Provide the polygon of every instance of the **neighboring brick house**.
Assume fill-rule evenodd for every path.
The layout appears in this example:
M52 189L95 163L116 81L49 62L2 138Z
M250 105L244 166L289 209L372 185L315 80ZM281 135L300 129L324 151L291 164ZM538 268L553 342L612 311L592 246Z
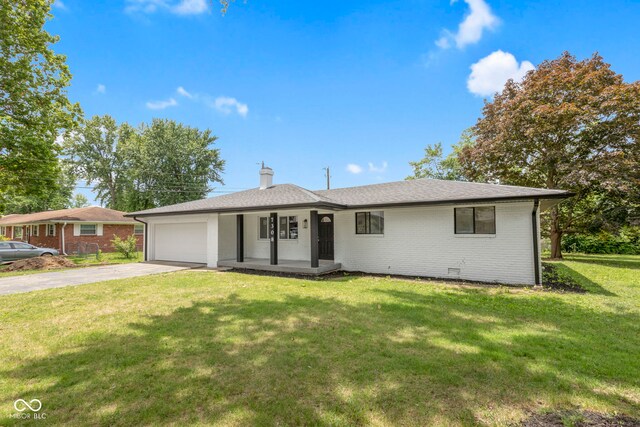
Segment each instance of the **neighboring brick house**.
M95 206L90 207L39 212L28 214L14 214L0 217L0 235L13 240L23 241L41 247L55 248L64 253L75 253L82 247L90 250L97 247L104 252L110 252L114 251L111 241L115 235L124 238L134 234L137 238L139 251L143 249L144 231L144 225L130 218L124 217L124 212Z

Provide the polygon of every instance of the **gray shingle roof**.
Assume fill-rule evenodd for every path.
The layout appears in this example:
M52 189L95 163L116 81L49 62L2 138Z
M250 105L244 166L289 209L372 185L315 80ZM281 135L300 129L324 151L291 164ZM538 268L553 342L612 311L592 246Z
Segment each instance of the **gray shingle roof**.
M336 203L313 192L292 184L280 184L262 190L257 188L200 200L156 208L134 213L128 215L143 215L164 214L176 212L220 211L257 209L278 206L286 207L307 206L334 206Z
M427 179L412 180L328 190L312 191L290 184L275 185L262 191L258 188L220 196L173 205L132 213L127 216L149 216L179 213L213 212L255 210L277 208L310 207L342 208L412 204L429 204L480 201L485 200L544 199L563 198L570 197L572 193L561 190L551 190L523 187Z
M316 194L331 198L335 202L352 206L368 206L394 204L399 204L471 201L487 199L494 200L500 199L529 198L546 198L569 197L570 193L563 190L550 190L526 187L479 183L430 179L417 179L354 187L316 191Z

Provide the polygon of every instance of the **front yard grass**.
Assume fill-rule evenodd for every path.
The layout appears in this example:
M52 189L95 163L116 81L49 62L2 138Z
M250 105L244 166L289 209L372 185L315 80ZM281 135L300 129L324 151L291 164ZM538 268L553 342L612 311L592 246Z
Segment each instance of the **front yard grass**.
M306 280L203 271L181 272L0 297L0 426L22 422L10 417L15 399L41 399L47 423L62 425L176 425L199 424L242 425L502 425L520 422L531 413L578 409L640 416L640 257L571 256L556 265L590 291L580 294L497 287L483 287L381 278L346 276L321 280Z

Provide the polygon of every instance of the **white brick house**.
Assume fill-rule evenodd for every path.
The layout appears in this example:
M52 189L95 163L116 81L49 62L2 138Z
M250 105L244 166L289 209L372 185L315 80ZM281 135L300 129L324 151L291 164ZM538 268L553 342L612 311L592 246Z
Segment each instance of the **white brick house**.
M514 284L540 284L539 212L570 196L567 191L424 179L330 190L310 191L291 184L272 185L272 169L264 168L260 172L260 188L217 197L127 214L146 223L145 259L201 263L214 267L222 266L250 269L315 274L338 270L400 275L459 279Z

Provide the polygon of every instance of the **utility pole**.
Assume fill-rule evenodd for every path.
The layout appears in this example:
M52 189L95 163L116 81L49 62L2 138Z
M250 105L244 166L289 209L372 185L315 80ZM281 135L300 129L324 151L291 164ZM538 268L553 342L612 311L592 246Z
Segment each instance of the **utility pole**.
M328 190L330 189L330 169L328 165L327 167L322 169L326 171L327 191Z

